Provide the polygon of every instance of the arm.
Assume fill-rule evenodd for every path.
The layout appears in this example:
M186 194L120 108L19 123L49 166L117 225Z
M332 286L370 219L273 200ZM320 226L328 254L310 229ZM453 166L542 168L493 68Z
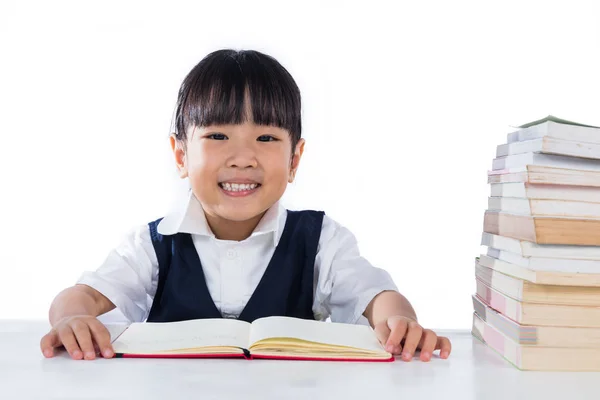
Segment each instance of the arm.
M410 360L417 347L421 348L421 360L428 361L434 350L439 349L442 358L448 357L450 350L450 343L447 338L438 337L432 331L424 329L418 324L415 312L409 301L402 295L387 272L380 268L376 268L360 255L355 236L348 230L326 216L324 220L315 264L318 268L319 277L315 294L315 304L314 308L317 312L323 310L330 314L332 322L357 323L361 316L365 316L376 333L379 340L389 352L396 354L402 353L405 360Z
M397 354L401 354L404 360L409 361L417 348L421 348L421 361L429 361L433 352L439 349L441 358L447 358L451 350L451 345L449 339L444 337L439 337L432 331L424 328L418 323L415 311L410 303L402 294L392 291L383 291L373 298L365 310L364 315L374 329L380 342L385 346L387 351Z
M146 312L148 295L154 295L158 265L147 226L144 225L130 232L120 244L110 252L102 265L95 271L84 273L75 285L60 292L52 302L49 313L49 317L52 328L48 334L43 337L40 344L43 354L47 357L53 357L55 348L63 345L73 359L94 359L98 350L107 358L113 357L109 331L96 317L118 307L129 321L142 321Z
M60 292L55 298L50 307L49 316L52 330L41 339L40 346L45 357L53 357L55 347L64 346L73 359L94 359L96 354L94 343L106 358L110 358L113 354L110 338L110 334L106 328L96 317L115 308L114 304L97 290L85 285L76 285Z
M404 296L397 292L393 291L384 291L377 295L368 305L363 315L367 318L371 326L374 327L379 323L386 320L392 316L403 316L411 319L417 321L417 316L411 304Z
M83 315L96 317L114 309L115 305L107 298L95 289L85 285L75 285L60 292L55 298L51 305L49 312L49 319L52 326L58 323L62 319L79 315Z

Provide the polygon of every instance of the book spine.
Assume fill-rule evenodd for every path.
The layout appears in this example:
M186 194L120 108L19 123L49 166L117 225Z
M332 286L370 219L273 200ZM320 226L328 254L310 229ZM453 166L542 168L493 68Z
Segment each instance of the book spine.
M251 360L252 359L252 355L248 349L242 348L244 354L244 358L248 360Z

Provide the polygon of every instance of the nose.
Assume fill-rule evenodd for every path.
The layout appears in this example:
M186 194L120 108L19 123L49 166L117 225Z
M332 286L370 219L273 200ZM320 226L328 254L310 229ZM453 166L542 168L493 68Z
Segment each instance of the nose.
M247 168L256 168L258 164L255 153L253 149L246 146L237 146L233 151L227 161L227 167L244 169Z

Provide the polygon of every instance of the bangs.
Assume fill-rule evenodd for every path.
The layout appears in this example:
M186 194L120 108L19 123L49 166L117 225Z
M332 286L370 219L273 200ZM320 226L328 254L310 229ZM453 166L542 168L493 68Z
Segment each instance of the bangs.
M290 73L273 58L255 51L221 50L210 54L191 70L184 80L179 91L176 113L176 135L178 139L185 139L186 128L193 126L203 127L218 124L238 124L246 122L254 122L255 124L273 126L287 130L291 135L293 147L301 137L301 103L299 90Z

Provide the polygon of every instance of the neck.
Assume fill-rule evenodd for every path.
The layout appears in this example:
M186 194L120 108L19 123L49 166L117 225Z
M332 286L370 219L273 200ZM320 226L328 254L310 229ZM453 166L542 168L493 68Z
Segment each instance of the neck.
M264 212L248 220L242 221L233 221L209 215L205 213L207 223L217 239L223 240L240 241L247 239L252 233L266 212Z

